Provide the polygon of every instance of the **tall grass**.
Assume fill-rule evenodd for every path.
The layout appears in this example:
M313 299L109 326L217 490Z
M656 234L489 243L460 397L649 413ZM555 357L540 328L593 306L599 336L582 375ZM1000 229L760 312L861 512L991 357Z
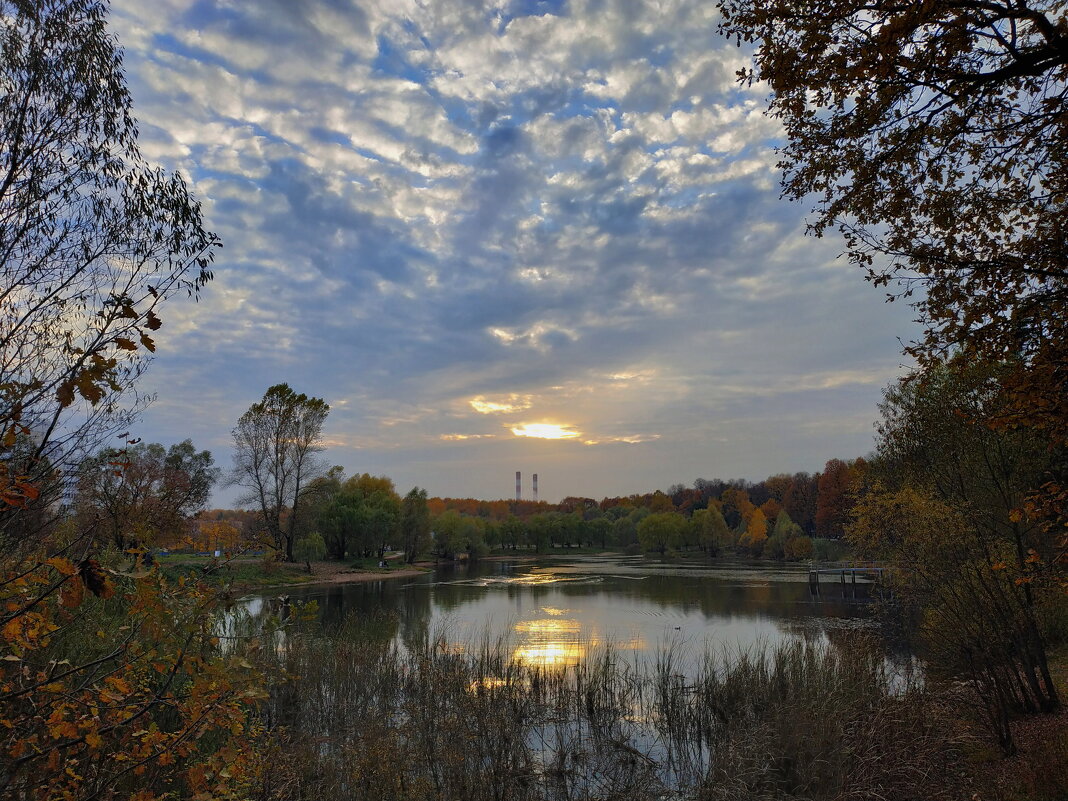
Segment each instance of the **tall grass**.
M369 636L365 624L349 622L334 631L287 635L260 653L276 682L262 712L265 761L254 796L261 799L362 799L502 801L593 799L828 799L937 797L932 778L945 773L949 753L923 689L908 677L891 673L874 643L860 636L843 647L800 642L736 654L707 654L680 667L684 654L669 646L648 670L627 662L610 648L600 649L576 666L549 670L518 664L507 641L487 638L458 650L443 635L398 647L390 636Z

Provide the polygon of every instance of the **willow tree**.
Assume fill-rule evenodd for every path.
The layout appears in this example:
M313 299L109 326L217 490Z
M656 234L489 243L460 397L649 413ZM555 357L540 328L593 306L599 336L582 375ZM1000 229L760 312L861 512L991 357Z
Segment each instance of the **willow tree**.
M1002 379L1011 402L1001 406L994 424L1037 429L1054 449L1068 445L1068 9L1062 4L1007 0L941 0L921 3L875 0L720 0L721 31L738 42L755 45L755 64L739 74L743 83L765 82L771 91L770 113L782 123L787 142L780 151L784 196L815 203L810 228L816 236L836 227L844 234L848 253L876 285L890 288L889 298L908 296L920 313L925 334L907 350L924 364L937 363L953 352L966 362L1011 363L1015 369ZM1065 518L1064 476L1052 475L1035 501L1052 523Z
M321 399L298 394L285 383L269 387L261 401L254 404L242 415L232 432L234 440L234 468L231 481L247 491L238 501L254 505L261 513L263 525L274 547L284 554L287 561L294 561L294 546L301 503L315 479L325 475L327 465L315 456L322 451L321 434L330 407Z
M427 505L427 491L415 486L403 499L401 509L400 526L405 562L409 564L413 563L418 554L428 549L431 543L431 529L429 509Z

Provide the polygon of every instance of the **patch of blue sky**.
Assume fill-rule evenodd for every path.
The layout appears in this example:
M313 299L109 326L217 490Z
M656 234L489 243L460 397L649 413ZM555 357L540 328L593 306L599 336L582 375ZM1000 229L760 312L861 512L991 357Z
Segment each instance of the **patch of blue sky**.
M234 74L240 74L256 83L268 86L276 83L272 76L260 70L253 70L249 71L240 69L232 62L219 53L190 45L178 39L169 33L157 33L152 38L154 49L147 54L149 59L157 63L161 63L158 53L170 53L203 64L220 67Z
M663 192L659 194L659 205L673 209L691 209L699 206L703 196L707 196L709 192L708 186L687 186L673 193Z
M650 65L656 68L669 68L675 66L677 59L677 55L675 49L667 45L660 45L649 50L645 56Z
M493 16L489 18L497 22L497 35L502 34L509 23L517 18L531 16L567 16L569 0L513 0L505 10L499 12L495 10Z
M432 72L412 64L408 58L408 49L398 45L385 35L378 35L377 40L377 54L371 65L374 70L381 73L404 79L417 84L426 85L432 76Z

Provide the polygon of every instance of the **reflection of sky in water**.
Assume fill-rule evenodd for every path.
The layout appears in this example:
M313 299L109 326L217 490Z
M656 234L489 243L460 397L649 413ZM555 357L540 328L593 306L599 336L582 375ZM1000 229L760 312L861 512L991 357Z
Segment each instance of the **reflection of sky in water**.
M570 560L567 564L489 563L442 569L416 582L387 581L295 590L293 595L321 601L330 614L365 613L377 608L397 611L401 617L400 643L415 629L444 635L454 648L487 639L494 641L502 636L517 662L548 667L572 666L603 647L613 648L624 661L651 663L659 650L670 646L685 659L710 652L735 652L764 644L771 646L800 637L826 641L840 631L868 626L869 606L828 589L821 597L809 594L804 568L747 569L744 565L713 569L705 565L657 565L624 558Z

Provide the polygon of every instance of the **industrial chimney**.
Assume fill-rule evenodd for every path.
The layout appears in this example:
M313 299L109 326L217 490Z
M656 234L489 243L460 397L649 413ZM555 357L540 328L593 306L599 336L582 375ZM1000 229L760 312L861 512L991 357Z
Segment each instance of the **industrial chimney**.
M517 470L516 475L516 482L515 486L516 492L515 498L517 502L521 500L521 472Z
M534 473L532 482L533 496L533 501L536 502L538 501L538 477L537 473Z

